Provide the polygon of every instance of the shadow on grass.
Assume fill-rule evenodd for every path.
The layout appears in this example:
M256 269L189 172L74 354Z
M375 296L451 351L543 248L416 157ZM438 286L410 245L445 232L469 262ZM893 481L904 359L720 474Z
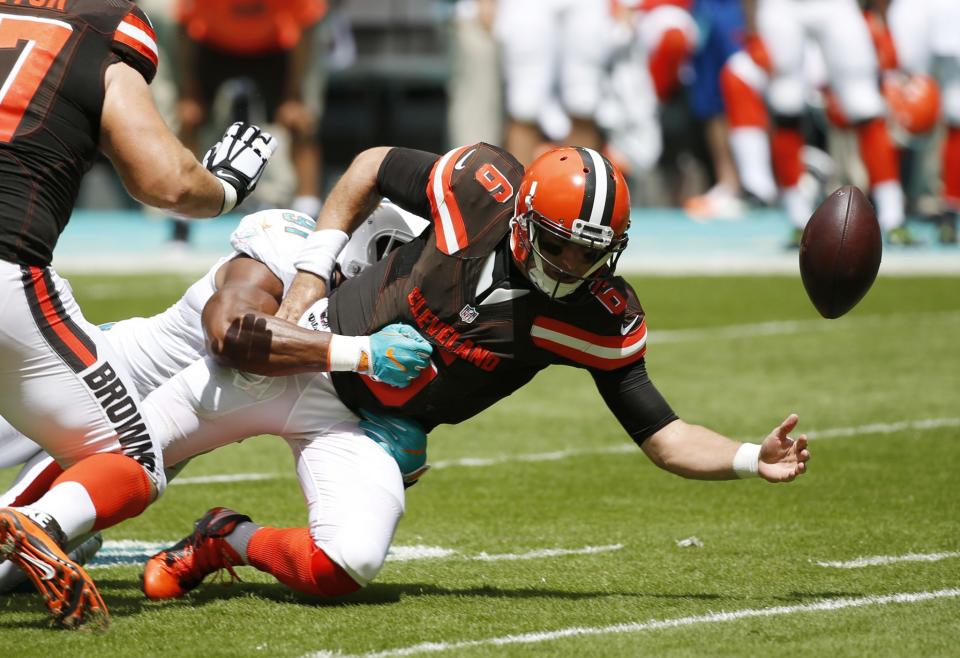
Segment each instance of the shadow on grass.
M775 600L794 603L813 600L822 600L856 598L867 596L867 592L823 591L817 592L791 592L784 594L771 597Z
M335 607L391 604L400 602L403 598L424 596L475 597L503 599L551 599L580 600L622 597L680 600L718 600L726 597L711 593L674 593L590 591L574 591L532 587L520 589L489 586L453 588L424 583L384 584L375 583L351 595L328 599L307 596L293 591L278 583L243 582L230 584L214 582L206 583L189 595L181 599L158 602L145 599L138 582L127 579L98 578L97 583L113 617L132 617L149 614L154 610L194 609L226 600L243 598L269 601L277 604L316 607ZM40 614L47 611L36 592L19 592L4 596L0 610L7 614L0 615L0 628L47 628L49 623L46 616L30 621L10 619L8 613Z

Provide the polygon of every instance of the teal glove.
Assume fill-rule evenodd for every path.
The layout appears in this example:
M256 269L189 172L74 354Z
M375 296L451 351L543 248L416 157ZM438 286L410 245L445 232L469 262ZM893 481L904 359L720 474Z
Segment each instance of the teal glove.
M375 379L395 387L404 388L429 365L432 346L416 330L406 324L394 323L383 328L369 337L371 357L370 372Z
M359 424L369 438L382 447L397 463L406 486L412 485L430 468L426 463L427 455L427 436L419 424L414 421L401 417L376 414L367 410L361 410L362 419Z

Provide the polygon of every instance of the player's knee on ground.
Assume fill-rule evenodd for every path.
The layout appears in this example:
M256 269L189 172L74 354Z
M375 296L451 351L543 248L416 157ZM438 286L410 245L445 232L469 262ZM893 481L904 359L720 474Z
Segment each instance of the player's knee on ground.
M363 482L354 489L356 504L342 510L339 519L328 524L324 518L313 520L311 536L318 547L363 587L376 577L383 566L398 523L404 513L404 503L401 482L390 489ZM392 458L386 457L390 468L399 477L399 472Z
M358 533L351 533L337 538L334 542L325 542L323 551L361 586L365 586L375 579L384 564L387 553L378 543L365 541L365 536Z

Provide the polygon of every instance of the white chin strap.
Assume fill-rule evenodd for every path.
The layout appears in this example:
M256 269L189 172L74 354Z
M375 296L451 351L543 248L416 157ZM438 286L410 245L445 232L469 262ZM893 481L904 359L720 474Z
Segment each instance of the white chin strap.
M585 282L580 280L569 283L561 283L550 277L544 272L542 260L535 252L533 255L533 264L528 270L527 274L529 279L539 290L552 298L560 298L568 296L577 290Z

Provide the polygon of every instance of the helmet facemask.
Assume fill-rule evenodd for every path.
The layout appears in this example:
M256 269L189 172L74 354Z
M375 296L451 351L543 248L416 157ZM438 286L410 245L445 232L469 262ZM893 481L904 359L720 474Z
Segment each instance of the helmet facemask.
M527 277L541 291L553 299L567 297L580 288L585 281L597 278L596 273L607 264L604 276L611 276L627 243L626 233L616 236L610 227L591 224L579 219L574 220L570 230L533 210L512 220L519 226L518 237L524 243L521 249L527 253L525 265ZM571 245L579 248L571 252Z

